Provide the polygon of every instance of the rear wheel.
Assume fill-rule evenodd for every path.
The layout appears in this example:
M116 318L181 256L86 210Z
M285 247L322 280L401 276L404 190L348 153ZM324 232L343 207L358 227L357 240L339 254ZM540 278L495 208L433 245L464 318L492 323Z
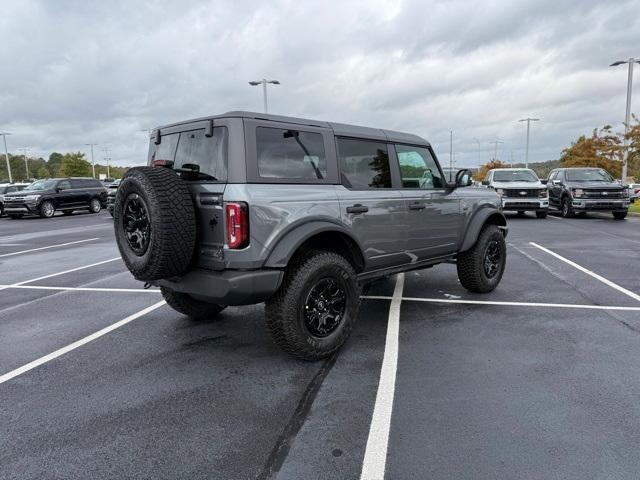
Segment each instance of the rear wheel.
M54 216L55 212L55 208L52 202L48 200L46 200L41 203L39 210L39 215L43 218L50 218Z
M344 344L350 334L357 316L360 299L360 289L354 269L345 258L333 252L313 251L289 265L282 284L274 296L266 302L265 312L267 326L276 344L292 355L305 360L317 360L330 356Z
M624 211L620 212L612 212L614 219L618 220L622 220L626 218L627 214L627 211Z
M198 300L185 293L174 291L165 287L161 287L161 292L167 304L177 311L194 319L199 320L209 319L216 316L227 307Z
M540 219L543 219L547 217L547 211L536 211L536 217Z
M566 218L570 218L574 217L574 212L571 203L571 199L567 196L563 198L562 202L561 213L562 211L562 216Z
M92 213L98 213L100 212L102 207L101 204L100 200L97 198L93 198L90 203L89 211Z
M477 293L485 293L493 291L501 281L506 264L506 242L503 234L496 225L486 225L481 232L476 243L470 250L460 253L457 260L457 271L460 282L467 290Z

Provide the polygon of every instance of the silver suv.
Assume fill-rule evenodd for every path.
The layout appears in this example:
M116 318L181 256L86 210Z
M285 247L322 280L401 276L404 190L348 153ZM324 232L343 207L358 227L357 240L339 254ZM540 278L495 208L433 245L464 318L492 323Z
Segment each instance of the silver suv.
M386 130L289 117L243 112L230 113L168 125L152 131L147 167L130 168L118 188L114 208L115 235L124 261L135 278L160 287L166 302L177 311L195 318L212 318L228 306L266 302L266 323L276 343L288 352L307 361L326 357L339 349L349 335L357 315L362 286L367 282L400 272L426 268L444 262L456 263L461 284L472 292L490 292L499 284L506 264L506 223L499 196L492 190L472 187L470 171L461 170L452 184L446 181L430 144L419 136Z
M519 215L524 215L526 211L534 211L539 219L547 216L549 205L549 196L547 187L541 181L533 170L525 168L502 168L489 170L482 184L494 189L501 198L503 211L517 211Z

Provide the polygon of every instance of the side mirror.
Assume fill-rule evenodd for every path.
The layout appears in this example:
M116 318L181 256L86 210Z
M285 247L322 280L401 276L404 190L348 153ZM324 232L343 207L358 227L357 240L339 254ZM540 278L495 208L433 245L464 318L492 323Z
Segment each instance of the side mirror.
M469 169L461 169L456 173L455 182L455 187L465 187L469 186L473 184L472 173Z
M486 180L485 180L480 183L484 186L490 186L490 182Z
M562 185L562 182L559 180L553 180L552 183L555 187L556 186Z
M547 185L548 180L546 179L541 179L540 181L543 185Z

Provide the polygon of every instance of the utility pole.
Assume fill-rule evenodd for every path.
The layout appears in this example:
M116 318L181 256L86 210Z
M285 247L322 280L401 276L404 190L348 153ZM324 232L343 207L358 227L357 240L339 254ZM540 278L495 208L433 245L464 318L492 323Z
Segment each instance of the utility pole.
M99 145L95 143L87 143L89 144L85 144L85 146L90 146L91 155L92 171L92 175L95 180L96 177L95 171L94 152L94 146L95 146Z
M505 142L498 140L496 140L488 143L493 144L494 144L494 160L498 161L496 160L498 160L497 154L498 156L498 145L503 143Z
M110 155L111 149L107 148L104 148L103 151L105 155L104 158L106 162L107 168L107 178L110 178L110 165L109 167Z
M26 174L26 178L24 179L28 180L29 178L28 158L28 153L30 152L30 148L28 147L22 147L24 148L19 148L16 150L22 151L25 163Z
M9 183L13 183L10 164L8 151L7 147L6 136L12 134L7 132L2 132L4 133L0 133L0 134L3 138L6 164L9 178Z
M259 81L252 81L248 82L251 86L255 86L262 85L263 89L263 95L264 113L268 113L267 89L267 84L279 85L281 83L277 80L268 80L264 78Z
M627 136L630 124L631 97L632 91L633 75L634 63L640 63L640 60L639 60L632 57L627 60L614 62L609 66L617 66L623 64L628 64L628 79L627 88L626 111L624 127L625 126L624 132L625 134L623 145L624 151L622 171L622 183L626 183L628 163L629 148Z
M530 138L530 122L535 121L539 121L539 119L537 118L530 118L528 117L524 119L520 119L519 122L527 122L526 140L525 157L525 168L528 168L529 146Z

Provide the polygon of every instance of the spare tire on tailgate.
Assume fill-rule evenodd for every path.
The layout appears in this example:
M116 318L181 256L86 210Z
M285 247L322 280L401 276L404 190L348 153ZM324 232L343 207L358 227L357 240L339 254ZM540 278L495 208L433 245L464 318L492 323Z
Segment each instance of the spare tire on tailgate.
M128 170L117 191L114 208L114 222L116 241L124 262L136 279L144 281L150 281L180 275L188 268L193 256L196 240L196 220L194 204L186 183L171 170L163 167L136 167Z

